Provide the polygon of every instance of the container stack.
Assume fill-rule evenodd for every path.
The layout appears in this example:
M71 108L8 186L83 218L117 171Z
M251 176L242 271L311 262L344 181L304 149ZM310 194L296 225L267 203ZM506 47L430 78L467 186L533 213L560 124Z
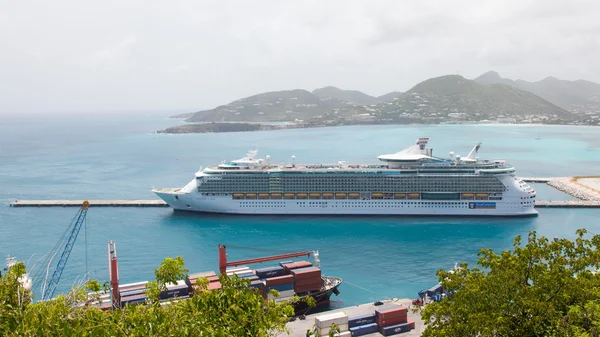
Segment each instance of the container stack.
M121 298L121 306L124 306L128 304L132 305L145 303L147 297L145 293L148 282L140 282L132 284L125 285L119 286L119 291ZM107 301L110 302L110 296Z
M257 278L264 279L281 276L285 274L285 270L283 267L279 266L275 266L273 267L267 267L254 270L254 273Z
M366 314L368 315L353 316L349 317L348 324L352 337L358 336L362 336L378 332L378 326L376 322L376 318L375 314Z
M185 281L187 285L192 289L189 290L200 290L199 282L202 278L206 278L208 281L207 290L220 289L221 285L219 278L214 271L208 271L210 272L205 272L192 274L188 275Z
M305 268L294 269L290 270L290 274L294 276L294 291L297 293L303 293L313 291L317 291L321 289L322 282L321 275L321 270L316 267L307 267Z
M265 279L266 293L268 299L276 299L270 292L272 290L277 290L279 293L279 297L275 300L280 301L286 300L295 295L294 290L294 279L293 275L284 275L280 276Z
M387 336L393 335L405 332L408 332L415 327L414 322L408 320L408 311L407 307L394 306L390 307L386 307L375 310L375 319L379 329L379 331L382 335Z
M349 319L347 315L343 312L334 313L318 316L315 319L315 323L317 330L319 336L328 336L333 324L336 324L338 328L340 333L335 335L342 337L348 337L353 336L349 330Z
M170 284L166 285L167 290L160 293L160 300L164 300L176 297L189 297L190 288L186 283L186 281L182 280L178 280L176 285Z

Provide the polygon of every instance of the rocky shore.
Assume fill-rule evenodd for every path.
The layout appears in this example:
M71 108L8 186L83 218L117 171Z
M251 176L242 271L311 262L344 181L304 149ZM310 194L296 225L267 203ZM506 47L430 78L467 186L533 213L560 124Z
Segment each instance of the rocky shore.
M593 189L585 185L578 181L577 177L563 177L559 178L554 178L550 180L547 184L555 188L572 196L582 200L595 201L600 201L600 193Z

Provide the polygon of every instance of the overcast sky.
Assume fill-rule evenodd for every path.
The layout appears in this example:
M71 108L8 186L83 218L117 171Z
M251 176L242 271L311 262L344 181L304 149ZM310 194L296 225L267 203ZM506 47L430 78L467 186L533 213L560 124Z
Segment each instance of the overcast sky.
M328 85L379 95L392 91L405 91L422 80L447 74L458 74L472 79L489 70L496 70L504 77L536 81L548 76L572 80L581 78L600 83L600 1L509 0L495 1L402 1L398 0L386 1L280 1L162 1L0 0L0 113L125 111L163 110L184 112L208 108L260 92L299 88L310 90Z

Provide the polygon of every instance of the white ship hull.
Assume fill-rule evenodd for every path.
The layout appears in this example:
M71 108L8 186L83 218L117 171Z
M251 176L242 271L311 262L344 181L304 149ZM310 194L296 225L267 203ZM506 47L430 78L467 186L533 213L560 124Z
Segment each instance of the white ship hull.
M183 193L172 190L155 190L155 193L175 210L217 213L242 214L277 214L300 215L413 215L432 216L436 215L451 216L528 216L538 215L533 206L534 200L528 201L526 205L521 204L521 197L506 198L500 201L480 201L476 200L446 201L402 200L273 200L235 200L228 196L204 196L198 192ZM477 204L492 205L496 208L474 208Z

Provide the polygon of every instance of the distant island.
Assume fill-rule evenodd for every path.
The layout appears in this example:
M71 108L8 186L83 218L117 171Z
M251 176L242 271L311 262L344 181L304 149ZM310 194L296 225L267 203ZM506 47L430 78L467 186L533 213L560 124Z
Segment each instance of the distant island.
M377 97L354 90L345 90L330 86L309 91L300 89L262 93L237 100L213 109L180 114L172 117L184 119L188 124L158 131L164 133L225 132L271 130L285 128L303 128L342 125L381 124L427 124L492 123L600 125L600 85L589 81L565 81L550 77L538 82L515 81L503 78L497 72L488 72L472 80L456 75L448 75L425 80L405 92L393 92ZM289 122L293 125L280 126L257 124L266 122Z

